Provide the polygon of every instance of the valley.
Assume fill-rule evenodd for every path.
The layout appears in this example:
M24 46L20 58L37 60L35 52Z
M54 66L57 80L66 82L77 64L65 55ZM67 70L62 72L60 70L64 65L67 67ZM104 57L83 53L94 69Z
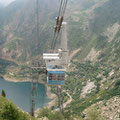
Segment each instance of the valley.
M119 109L120 103L120 53L120 1L118 0L77 0L70 0L68 4L65 16L65 20L68 24L68 37L69 59L69 66L66 77L65 84L63 91L64 103L66 103L64 111L64 115L60 116L59 113L50 113L56 109L57 103L56 96L54 104L51 106L51 109L45 109L47 111L46 115L43 115L42 112L44 113L44 107L38 115L40 120L41 118L48 117L45 119L56 120L55 115L60 117L60 120L68 119L69 120L120 120L120 113ZM57 10L60 3L56 0L51 1L49 0L40 0L39 9L39 41L37 41L36 36L36 28L35 13L34 4L33 0L29 1L27 0L23 1L17 0L16 2L12 3L5 8L0 8L1 12L0 13L0 75L12 80L21 81L30 81L30 74L29 67L31 62L33 58L41 57L43 52L49 51L53 36L53 27L55 23L54 20L56 16L58 11ZM52 86L50 92L56 94L56 88ZM46 83L46 79L44 75L41 75L40 79ZM59 39L57 42L57 48L59 45ZM36 43L38 43L38 47L36 50Z

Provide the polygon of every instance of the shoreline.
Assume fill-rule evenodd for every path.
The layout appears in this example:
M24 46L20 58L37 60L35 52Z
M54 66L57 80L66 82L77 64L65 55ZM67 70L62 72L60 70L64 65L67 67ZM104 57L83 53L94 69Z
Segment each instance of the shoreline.
M47 85L48 84L41 80L38 81L39 83L44 85L46 89L46 94L49 99L51 99L51 101L47 103L46 107L47 105L49 108L55 104L56 96L55 94L51 93L50 89L51 91L51 88ZM15 83L20 82L31 82L32 80L31 79L21 80L17 80L13 78L6 77L4 74L3 76L2 76L4 80L11 82L17 82Z

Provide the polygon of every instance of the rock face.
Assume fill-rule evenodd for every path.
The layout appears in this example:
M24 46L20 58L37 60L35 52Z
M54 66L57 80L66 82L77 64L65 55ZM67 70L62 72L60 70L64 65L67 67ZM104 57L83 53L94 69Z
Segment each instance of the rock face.
M101 109L101 115L107 120L120 120L120 97L115 97L111 98L111 99L107 101L103 101L102 103L98 104Z
M88 81L86 85L87 86L84 86L81 92L80 97L80 98L84 98L86 95L87 94L91 93L92 90L95 90L93 89L97 87L95 86L94 82L92 82Z
M101 117L105 120L120 120L120 97L119 96L115 96L117 97L114 97L108 100L109 101L105 100L107 101L104 100L93 105L86 109L83 113L86 114L86 118L87 117L87 113L89 109L93 108L97 108L97 109L101 115Z
M100 51L96 51L93 47L91 50L85 59L85 60L89 60L93 62L96 62L97 60L98 54L99 56Z
M114 39L120 28L120 27L119 23L116 23L112 25L113 26L108 27L105 33L104 34L108 37L108 41L111 42L113 41L111 40L115 40Z

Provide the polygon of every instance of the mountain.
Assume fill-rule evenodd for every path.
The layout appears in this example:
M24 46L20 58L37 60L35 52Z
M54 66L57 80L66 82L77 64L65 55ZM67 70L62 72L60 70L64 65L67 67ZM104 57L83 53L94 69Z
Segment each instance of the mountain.
M107 0L109 1L98 2L90 8L85 10L81 12L81 16L79 18L79 12L75 10L74 16L72 16L72 20L71 20L74 24L74 33L73 31L74 38L71 38L75 41L69 41L72 48L73 47L80 48L73 58L72 61L70 72L68 72L68 77L66 83L66 89L70 94L74 100L71 103L66 110L69 113L68 116L71 114L71 115L75 114L84 118L87 119L88 113L91 109L91 113L93 108L91 107L97 108L100 113L103 117L103 118L108 120L112 118L113 120L119 119L119 115L118 112L119 106L114 112L113 108L115 108L115 100L117 99L118 104L120 102L119 95L120 85L119 87L120 81L119 77L120 73L120 53L119 55L120 49L120 33L119 35L120 27L120 18L119 20L120 12L119 14L120 6L120 2L119 0L113 1L115 0ZM104 107L104 109L109 109L110 106L112 106L112 112L111 114L110 110L106 111L101 108ZM80 22L80 18L84 20Z
M51 40L53 27L53 19L55 19L56 15L56 11L58 3L57 0L53 0L52 3L54 3L55 4L50 4L51 2L49 1L43 0L45 1L39 1L39 41L36 40L36 25L36 7L34 1L35 0L28 1L30 0L21 1L23 0L17 0L6 7L4 11L4 17L3 15L4 21L2 31L3 37L7 38L6 39L2 41L6 42L1 45L3 49L2 50L3 54L1 55L3 56L10 59L16 59L21 61L26 60L30 56L37 53L38 54L42 53L43 49L43 45L50 40ZM38 47L36 49L36 43ZM50 38L49 39L49 40L46 39Z
M96 117L95 119L115 120L119 119L120 93L120 78L119 80L120 72L120 11L120 1L118 0L70 0L67 7L65 18L68 24L68 43L70 58L70 65L68 71L64 89L72 98L72 102L65 108L64 113L64 117L68 119L72 119L71 117L78 119L82 119L86 120L89 118ZM2 8L3 12L0 12L1 19L0 36L0 56L5 59L13 61L19 63L16 66L14 62L14 67L9 68L9 64L6 65L6 74L9 75L8 71L14 72L14 76L8 76L18 79L17 75L20 76L25 76L23 77L27 79L29 70L25 63L23 65L23 61L29 62L32 58L41 55L44 50L49 49L53 36L53 27L55 24L55 17L57 16L59 5L59 1L55 0L51 1L49 0L39 1L39 41L36 40L36 24L35 19L36 17L34 4L34 0L29 0L21 1L20 0L10 4L10 5L3 9ZM65 100L69 99L68 95L64 94ZM18 67L18 71L16 73L16 67ZM52 91L55 91L53 86ZM54 109L57 106L53 106ZM38 47L35 46L38 45Z

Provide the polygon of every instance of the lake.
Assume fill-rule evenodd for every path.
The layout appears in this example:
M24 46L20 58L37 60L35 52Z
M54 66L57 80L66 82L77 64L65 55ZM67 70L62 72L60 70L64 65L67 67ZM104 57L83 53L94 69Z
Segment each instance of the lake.
M31 90L31 83L29 82L18 82L16 83L7 81L2 78L0 78L0 94L3 88L6 94L6 98L8 98L10 100L23 110L27 112L30 112L31 105L30 102L31 92L30 94ZM47 96L46 93L46 89L44 85L42 84L38 84L38 88L37 95L35 99L36 103L35 105L35 109L40 108L44 106L49 102L50 102L50 100Z

